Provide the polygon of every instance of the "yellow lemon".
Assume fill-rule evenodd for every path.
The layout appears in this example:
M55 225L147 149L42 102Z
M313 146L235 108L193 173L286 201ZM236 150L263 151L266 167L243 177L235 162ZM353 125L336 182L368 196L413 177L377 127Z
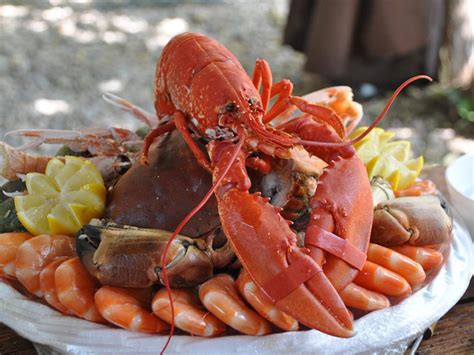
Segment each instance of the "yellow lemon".
M75 235L78 230L93 218L100 218L105 210L106 190L101 174L91 162L77 157L66 156L64 162L55 158L49 161L44 174L36 173L28 173L25 180L28 194L23 196L16 196L14 200L18 218L25 228L34 235L45 234L60 234Z
M423 164L423 157L421 156L415 159L410 159L412 153L410 142L402 140L396 141L391 141L395 134L377 127L359 142L354 145L358 155L365 165L370 179L376 176L380 176L388 181L391 185L394 191L401 190L409 187L416 179L422 170ZM365 131L367 127L360 127L351 134L351 139L356 138Z

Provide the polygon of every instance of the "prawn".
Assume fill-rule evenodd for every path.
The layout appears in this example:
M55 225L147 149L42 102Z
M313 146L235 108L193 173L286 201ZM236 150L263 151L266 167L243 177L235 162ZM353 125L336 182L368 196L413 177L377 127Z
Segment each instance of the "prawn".
M276 307L271 302L255 284L251 279L248 273L243 268L235 284L240 293L251 306L263 317L281 329L288 331L296 331L299 327L296 319L281 311Z
M47 264L56 258L65 256L70 257L75 256L75 239L65 235L50 235L44 234L27 240L20 245L18 249L15 261L16 271L15 273L16 277L28 291L38 297L43 297L43 293L40 282L40 273Z
M174 316L174 323L176 327L193 335L208 337L216 336L223 333L226 329L226 325L209 312L202 309L202 305L191 289L172 289L171 292L173 298ZM155 295L152 302L152 308L154 313L160 318L169 323L173 322L172 314L171 310L170 303L166 289L162 288Z
M91 321L101 323L106 323L106 321L99 312L95 304L94 295L100 286L97 280L92 277L81 263L78 257L75 257L63 262L56 270L55 275L55 282L58 299L65 307L79 317Z
M62 313L66 314L73 315L73 313L61 303L57 295L55 279L55 272L58 267L65 261L70 259L67 257L61 257L52 261L41 271L40 276L40 283L44 298L48 304L49 304L54 308Z
M239 295L235 285L234 279L230 275L224 274L220 274L207 281L199 287L199 297L204 306L219 319L226 324L242 333L249 335L265 335L271 333L271 327L270 323L246 305Z
M169 325L160 319L149 310L150 303L148 298L147 302L142 302L143 294L150 291L150 289L130 289L107 286L102 286L95 294L94 298L97 309L102 316L111 323L128 330L149 333L159 333L169 329Z
M28 233L2 233L0 236L0 275L4 274L5 276L9 277L16 278L16 269L15 260L17 255L18 249L22 243L31 238L33 236Z

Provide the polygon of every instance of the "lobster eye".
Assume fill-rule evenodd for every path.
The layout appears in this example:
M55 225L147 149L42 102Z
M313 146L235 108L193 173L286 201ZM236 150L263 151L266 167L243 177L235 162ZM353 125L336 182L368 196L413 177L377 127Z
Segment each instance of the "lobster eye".
M251 106L253 106L254 102L255 101L251 98L248 99L248 104Z
M226 104L225 108L227 112L235 112L237 108L235 104L236 103L231 102L227 104Z

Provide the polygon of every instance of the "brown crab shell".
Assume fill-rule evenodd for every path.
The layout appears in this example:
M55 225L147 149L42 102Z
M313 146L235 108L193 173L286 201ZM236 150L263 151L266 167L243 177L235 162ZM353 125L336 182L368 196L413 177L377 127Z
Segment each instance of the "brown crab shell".
M211 187L212 183L212 176L199 165L178 131L173 132L154 143L151 147L149 155L149 165L143 165L137 162L120 178L109 194L105 217L119 224L172 231L201 200ZM193 238L201 236L210 232L220 225L216 199L213 195L202 209L188 222L180 233Z

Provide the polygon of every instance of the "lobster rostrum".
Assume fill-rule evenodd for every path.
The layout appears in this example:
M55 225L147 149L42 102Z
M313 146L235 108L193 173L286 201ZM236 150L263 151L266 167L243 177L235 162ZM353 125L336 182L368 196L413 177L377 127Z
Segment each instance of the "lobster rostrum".
M277 307L307 326L340 337L353 336L352 317L337 293L350 283L364 262L369 240L373 214L370 185L362 163L357 157L351 144L361 139L378 123L399 91L416 77L405 83L397 90L382 114L365 133L353 141L344 141L346 130L339 115L331 108L310 103L299 97L292 96L292 83L286 79L273 84L268 62L258 59L252 79L248 76L234 55L222 45L204 35L185 33L172 39L163 50L157 69L155 84L155 107L161 122L145 139L142 162L146 163L149 147L156 137L175 129L180 132L201 166L213 174L213 185L201 202L183 219L174 232L167 246L186 224L202 207L214 193L217 200L220 221L223 229L240 261L252 280ZM297 237L290 227L290 223L280 215L280 209L274 207L258 193L249 193L251 185L246 166L264 173L271 171L272 158L303 160L315 166L326 167L311 202L311 221L306 231L305 249L297 246ZM272 126L271 121L296 107L303 112L303 116ZM172 313L173 305L165 268L167 249L162 258L163 277L169 294ZM207 155L201 149L194 138L206 140ZM270 97L276 97L275 103L268 109ZM170 115L172 120L162 120Z

